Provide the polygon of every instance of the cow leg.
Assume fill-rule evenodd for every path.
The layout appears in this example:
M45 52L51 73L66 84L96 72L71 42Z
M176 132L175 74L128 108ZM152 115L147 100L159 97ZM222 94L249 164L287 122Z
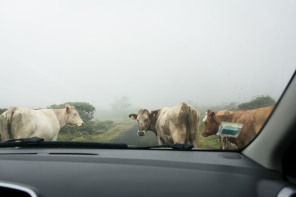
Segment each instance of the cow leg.
M237 146L235 144L231 143L232 150L238 149L237 148Z
M187 139L186 143L190 144L194 144L193 145L194 148L198 148L199 140L199 134L200 136L199 129L199 123L200 113L195 109L191 107L189 107L188 110L189 110L187 119L188 117L187 131L189 134L189 139Z
M53 136L51 140L52 141L56 141L58 136L58 134L57 134Z
M217 137L219 141L219 149L222 149L221 138L222 137L218 136Z
M185 144L186 142L187 137L186 130L186 126L182 126L184 127L178 127L180 128L175 127L170 129L173 142L175 143L173 144Z
M164 144L163 141L162 137L158 135L157 137L158 141L158 145L163 145Z
M223 145L223 150L228 149L227 138L226 137L222 137Z

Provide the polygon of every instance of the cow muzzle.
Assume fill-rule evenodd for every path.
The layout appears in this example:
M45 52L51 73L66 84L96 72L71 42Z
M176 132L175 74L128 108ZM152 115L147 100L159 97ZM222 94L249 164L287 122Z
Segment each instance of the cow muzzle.
M208 134L205 132L203 132L201 133L203 137L208 137Z
M84 122L80 122L76 124L74 125L80 127L84 126Z
M144 131L138 131L137 134L139 136L143 136L147 133Z

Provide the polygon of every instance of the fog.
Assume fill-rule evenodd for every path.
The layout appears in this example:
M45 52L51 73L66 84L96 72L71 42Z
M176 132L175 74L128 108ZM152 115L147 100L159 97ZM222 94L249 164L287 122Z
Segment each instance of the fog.
M25 106L31 108L46 107L52 104L59 104L67 102L87 102L100 109L110 109L112 103L123 96L127 97L134 107L153 109L177 104L184 101L191 101L200 105L213 105L223 103L248 101L257 95L268 95L278 99L296 68L296 1L257 1L212 1L205 0L197 1L150 1L94 1L90 0L78 1L9 1L1 0L0 5L0 109L12 106Z

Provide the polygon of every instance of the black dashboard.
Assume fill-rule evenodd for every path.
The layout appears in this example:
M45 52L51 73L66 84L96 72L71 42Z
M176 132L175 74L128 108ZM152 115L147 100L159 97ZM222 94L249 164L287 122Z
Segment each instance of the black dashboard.
M266 169L238 152L184 151L164 150L95 149L45 148L40 149L28 148L4 148L0 150L0 183L9 183L19 185L24 185L34 190L40 196L139 196L143 197L148 196L249 196L270 196L270 194L276 196L283 187L287 185L282 179L281 174L277 171Z

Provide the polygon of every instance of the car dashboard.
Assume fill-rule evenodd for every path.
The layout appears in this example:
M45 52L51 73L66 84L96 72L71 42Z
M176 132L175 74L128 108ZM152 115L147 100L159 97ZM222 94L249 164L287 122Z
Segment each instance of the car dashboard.
M164 149L150 150L116 149L83 149L61 148L2 148L0 151L0 185L6 183L31 189L39 196L142 196L199 196L270 196L271 193L275 196L288 184L283 181L280 173L277 171L266 169L238 152L200 151L180 151Z

